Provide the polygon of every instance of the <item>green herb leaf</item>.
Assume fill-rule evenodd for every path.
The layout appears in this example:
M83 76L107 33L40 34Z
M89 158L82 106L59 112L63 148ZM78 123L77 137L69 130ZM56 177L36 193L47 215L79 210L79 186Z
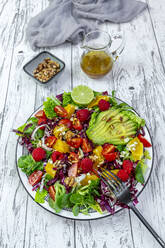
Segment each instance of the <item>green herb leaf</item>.
M125 149L125 145L117 145L116 147L119 152L121 152Z
M101 208L98 202L94 201L96 202L94 204L90 204L90 208L91 208L95 210L101 214L103 213Z
M72 193L67 193L69 194L65 194L62 199L61 202L62 208L67 207L65 208L70 208L74 205L70 202L70 197Z
M35 137L33 137L37 140L43 139L42 138L44 135L44 130L40 129L39 128L35 134Z
M85 198L84 200L86 205L87 204L90 205L95 203L94 197L92 195L88 194Z
M151 158L150 154L148 150L145 150L143 155L145 159L147 159L151 160Z
M136 180L142 184L144 184L144 178L142 169L141 164L140 162L139 162L136 167L135 170L135 176Z
M73 211L74 216L78 216L79 212L79 206L77 204L73 206L75 207L72 208L72 213Z
M47 186L47 182L51 180L52 179L54 178L51 176L52 175L46 174L44 180L44 185Z
M93 91L94 95L94 97L101 95L102 95L102 92Z
M47 190L43 189L40 193L40 190L38 189L35 195L35 201L39 203L44 203L45 201L45 197L46 197L48 193Z
M52 207L55 211L57 213L59 213L63 207L63 200L62 200L65 194L66 190L64 186L57 181L54 185L55 191L56 192L55 195L55 201L53 201L50 197L48 201L51 208Z
M34 161L34 160L31 155L25 155L21 156L18 160L18 167L21 168L21 169L25 174L29 176L36 170L41 170L42 172L43 168L43 162L38 162Z
M16 135L21 136L27 135L31 135L36 126L38 122L38 119L34 117L30 117L32 118L29 118L27 122L18 128L17 130L24 133L25 134L21 134L16 132ZM33 125L31 126L24 131L25 127L30 124L31 124Z
M109 101L112 106L116 106L118 104L116 99L115 98L115 91L113 89L112 94L112 95L109 100Z
M38 119L35 117L30 117L27 122L28 123L32 123L37 125L38 123Z
M51 156L53 152L54 151L46 151L46 159L48 160Z
M83 198L84 200L83 196L78 193L75 193L71 195L70 200L73 204L78 204L76 203L83 204Z

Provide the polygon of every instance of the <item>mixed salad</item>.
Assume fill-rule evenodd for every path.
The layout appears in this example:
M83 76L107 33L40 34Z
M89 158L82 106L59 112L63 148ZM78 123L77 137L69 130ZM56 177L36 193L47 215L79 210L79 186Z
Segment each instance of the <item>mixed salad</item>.
M19 142L28 149L29 153L20 157L17 164L20 169L27 175L29 183L32 185L32 190L36 192L35 197L35 201L39 203L44 203L46 199L57 214L64 208L70 208L76 217L79 213L89 214L92 209L99 212L100 214L106 211L113 213L118 202L115 202L109 189L98 177L97 171L106 168L110 170L124 182L129 184L134 200L137 192L136 187L137 181L144 185L144 175L147 168L146 159L151 159L147 148L151 146L150 142L146 139L143 127L145 125L145 121L135 114L127 104L117 102L114 96L114 91L110 97L107 92L96 92L86 86L81 85L74 88L72 92L65 92L55 97L48 97L43 104L43 109L34 114L26 123L15 130L16 134L20 136Z

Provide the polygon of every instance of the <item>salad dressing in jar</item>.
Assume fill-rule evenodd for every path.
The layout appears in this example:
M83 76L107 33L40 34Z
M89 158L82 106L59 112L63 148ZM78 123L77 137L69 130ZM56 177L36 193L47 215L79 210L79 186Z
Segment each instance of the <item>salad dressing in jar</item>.
M123 50L124 48L123 36L120 34L112 35L110 36L107 32L96 30L98 31L93 31L87 34L86 35L81 48L85 49L81 57L81 61L80 64L82 69L89 77L94 78L99 78L105 75L111 71L114 63ZM117 40L117 39L121 40L121 43L119 47L115 51L111 52L110 53L110 48L113 40Z
M110 56L109 54L104 51L88 51L83 57L82 55L81 66L82 70L89 76L93 78L99 78L107 74L112 68L113 64L113 60Z

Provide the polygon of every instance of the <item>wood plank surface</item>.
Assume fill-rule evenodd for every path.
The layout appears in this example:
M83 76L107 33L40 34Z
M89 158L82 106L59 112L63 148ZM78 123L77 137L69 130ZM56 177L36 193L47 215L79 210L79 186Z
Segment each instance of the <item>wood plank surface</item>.
M58 247L73 247L74 241L74 222L57 217L46 212L30 199L20 183L15 168L15 152L14 152L16 141L15 134L10 132L11 128L15 128L25 122L28 117L49 95L59 93L64 89L69 90L70 86L70 71L69 69L71 65L70 56L65 59L65 51L70 50L70 45L65 45L61 48L53 50L51 51L65 61L67 68L66 73L59 78L63 80L63 84L57 82L47 89L36 85L34 81L26 76L22 71L22 67L35 53L29 49L29 45L26 43L25 30L28 20L42 10L45 6L46 1L39 4L32 1L22 1L20 7L15 43L13 54L13 59L11 68L7 99L6 100L5 111L7 112L4 118L2 131L3 149L4 158L1 163L5 165L4 172L7 171L9 175L5 174L3 178L2 185L1 223L4 223L1 232L1 247L52 247L53 242ZM13 149L12 155L10 154ZM6 210L6 214L4 215L5 210Z
M164 67L165 40L164 29L165 20L164 15L165 5L163 0L156 1L148 0L150 8L132 22L120 25L110 24L103 24L100 28L109 32L124 30L126 37L126 47L124 53L114 67L113 72L100 80L89 79L80 69L80 57L82 52L79 45L72 45L68 43L50 50L54 54L66 62L66 67L64 72L55 83L48 87L39 86L22 72L22 65L38 52L32 51L27 42L25 32L28 21L48 5L48 0L37 1L27 0L2 1L0 5L0 45L1 49L0 64L0 81L1 87L0 110L0 123L1 127L0 148L1 152L0 161L1 166L0 175L0 247L10 248L35 247L40 248L51 247L96 248L114 248L118 247L129 248L158 248L159 246L146 229L133 214L126 209L113 216L100 220L83 222L66 220L51 214L40 207L28 197L19 180L15 167L15 147L17 139L11 129L21 125L36 108L40 106L47 96L70 90L76 85L85 84L98 91L109 91L116 90L116 95L134 107L146 121L153 139L155 153L153 174L146 188L139 198L138 208L160 235L165 238L165 181L164 156L165 138L164 122L165 118L164 111L165 102L164 98L165 92L164 84L165 80Z

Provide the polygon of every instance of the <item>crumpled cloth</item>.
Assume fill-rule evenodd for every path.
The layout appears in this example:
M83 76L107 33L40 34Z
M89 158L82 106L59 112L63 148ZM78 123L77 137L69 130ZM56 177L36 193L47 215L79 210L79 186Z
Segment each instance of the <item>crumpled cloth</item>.
M98 29L98 24L103 22L108 21L115 23L122 23L131 21L135 17L143 11L147 6L147 4L139 1L133 0L52 0L49 6L43 11L36 16L31 19L28 25L26 32L27 38L33 50L36 50L36 48L47 47L53 47L61 44L67 41L71 42L74 44L79 42L83 38L85 34L92 30Z

